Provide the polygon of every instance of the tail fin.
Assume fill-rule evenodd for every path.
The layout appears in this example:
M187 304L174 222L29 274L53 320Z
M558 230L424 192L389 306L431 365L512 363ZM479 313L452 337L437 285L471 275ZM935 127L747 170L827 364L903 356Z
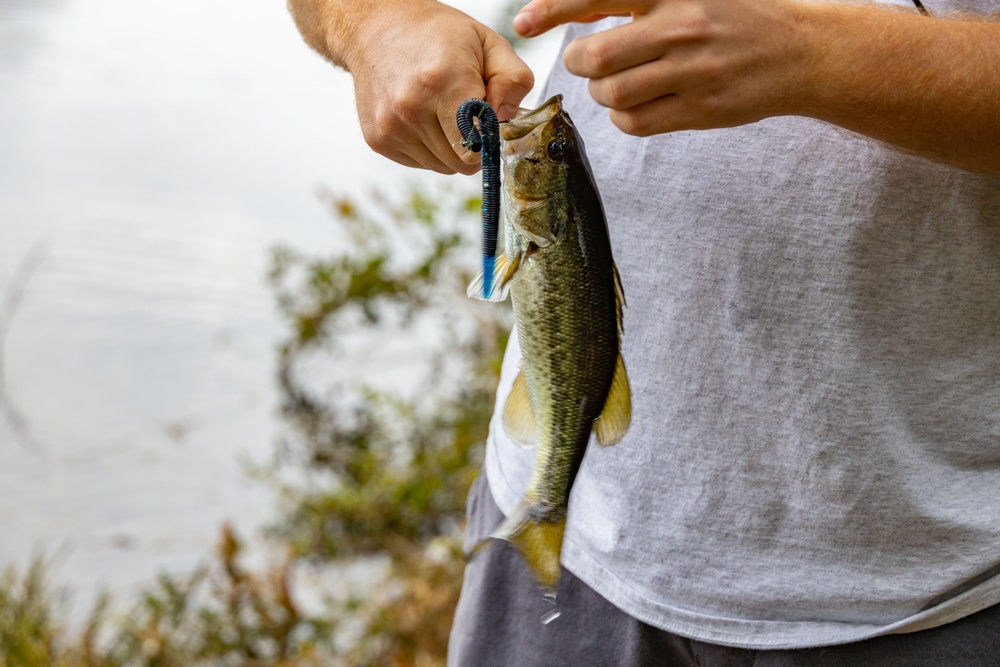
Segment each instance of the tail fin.
M472 550L473 555L487 546L492 540L501 539L512 543L522 554L540 585L550 594L555 592L561 574L560 559L561 549L565 527L565 513L561 513L552 520L540 520L532 515L532 506L523 501L512 515L506 519L490 537L478 543Z

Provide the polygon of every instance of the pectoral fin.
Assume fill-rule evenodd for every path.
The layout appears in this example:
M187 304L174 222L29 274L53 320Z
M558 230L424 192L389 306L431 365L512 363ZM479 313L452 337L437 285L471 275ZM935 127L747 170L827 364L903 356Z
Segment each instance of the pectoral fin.
M501 302L507 298L509 291L510 281L516 273L521 263L521 254L514 256L513 261L508 262L506 255L500 255L495 258L490 294L484 296L484 274L481 269L475 278L470 284L466 292L469 297L492 302Z
M624 363L619 353L610 390L600 417L594 422L594 431L600 445L605 446L614 445L622 439L630 427L631 419L631 405L630 388Z
M518 373L504 406L502 421L506 433L518 446L527 447L534 445L536 438L536 424L528 390L525 375L523 370Z

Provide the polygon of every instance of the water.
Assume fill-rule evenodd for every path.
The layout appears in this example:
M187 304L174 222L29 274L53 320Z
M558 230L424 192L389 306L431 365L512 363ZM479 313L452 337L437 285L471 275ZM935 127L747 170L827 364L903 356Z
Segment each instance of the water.
M102 586L119 593L161 571L186 572L208 553L225 518L248 531L268 520L274 502L264 486L247 478L245 461L266 462L282 426L276 415L275 344L283 332L264 278L269 248L278 242L320 253L338 242L331 220L314 192L322 184L338 192L361 193L379 183L390 188L418 176L368 151L354 116L351 78L326 64L303 45L282 3L269 0L179 0L158 4L123 0L0 0L0 291L10 284L26 257L42 257L27 283L6 339L4 371L10 404L24 421L23 433L0 419L0 562L24 565L33 553L56 554L55 576L84 593ZM556 40L550 39L524 54L541 79L554 54ZM496 7L470 0L458 3L487 20Z

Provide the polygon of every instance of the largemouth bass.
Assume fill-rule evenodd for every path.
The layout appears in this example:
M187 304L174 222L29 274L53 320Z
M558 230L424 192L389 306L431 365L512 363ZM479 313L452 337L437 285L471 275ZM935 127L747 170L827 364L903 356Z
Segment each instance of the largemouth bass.
M500 124L505 242L505 252L495 261L491 302L511 296L523 365L503 408L504 429L516 441L537 446L534 472L522 503L490 538L510 541L521 551L542 587L553 594L561 574L560 558L570 492L593 431L601 445L617 444L629 428L631 417L630 389L620 351L624 295L613 259L605 214L579 134L562 106L562 96L555 96L536 110L522 110L513 120ZM469 295L482 298L482 275L469 288Z

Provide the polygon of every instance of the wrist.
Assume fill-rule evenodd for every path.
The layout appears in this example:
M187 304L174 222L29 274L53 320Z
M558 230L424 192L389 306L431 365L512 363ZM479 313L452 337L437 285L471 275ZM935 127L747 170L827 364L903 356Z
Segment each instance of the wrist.
M824 2L805 2L802 11L807 56L804 61L805 71L796 113L850 128L853 119L879 117L890 112L893 102L908 90L906 83L922 65L914 44L922 30L932 20L900 7L865 6Z
M376 21L380 11L386 3L380 3L369 0L325 0L323 4L319 20L322 27L322 39L325 57L350 72L357 66L357 59L362 51L361 46L372 40L373 36L368 34L371 24Z
M297 27L304 39L310 47L326 59L338 66L350 70L350 64L359 50L358 46L365 43L367 27L380 8L380 3L369 0L289 0L288 4Z
M843 92L837 90L843 82L844 74L838 70L844 65L840 46L847 36L843 31L858 30L857 25L853 26L845 19L843 10L846 6L825 2L800 1L794 0L796 45L799 53L794 75L788 90L786 114L827 120L833 104Z

